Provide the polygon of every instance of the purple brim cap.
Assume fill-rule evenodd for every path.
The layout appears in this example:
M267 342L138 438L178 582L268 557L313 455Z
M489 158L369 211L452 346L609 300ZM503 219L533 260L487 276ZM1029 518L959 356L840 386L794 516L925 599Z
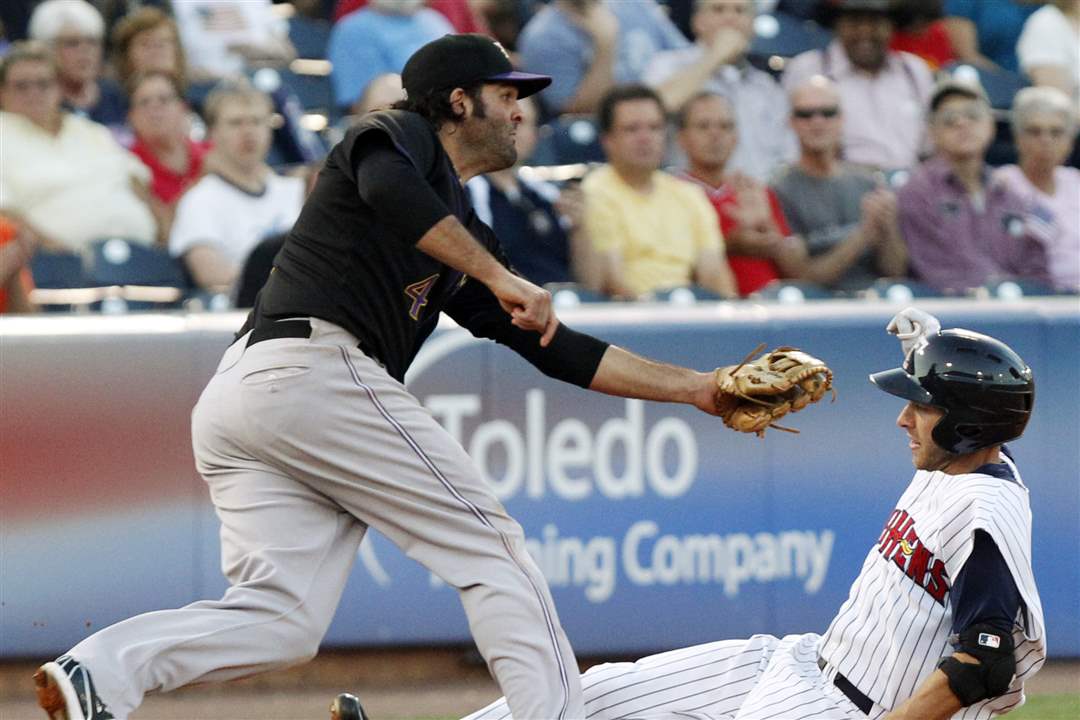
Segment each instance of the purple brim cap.
M497 82L510 84L518 88L518 95L519 99L528 97L542 90L551 84L552 80L550 76L526 73L518 71L512 71L486 77L484 82Z

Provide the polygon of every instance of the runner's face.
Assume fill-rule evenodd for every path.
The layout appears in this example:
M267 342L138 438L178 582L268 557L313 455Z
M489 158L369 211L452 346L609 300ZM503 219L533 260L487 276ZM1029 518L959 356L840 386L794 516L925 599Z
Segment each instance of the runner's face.
M897 425L907 431L913 464L917 470L942 470L954 457L935 443L932 437L932 431L945 414L943 410L931 406L908 402L897 418Z

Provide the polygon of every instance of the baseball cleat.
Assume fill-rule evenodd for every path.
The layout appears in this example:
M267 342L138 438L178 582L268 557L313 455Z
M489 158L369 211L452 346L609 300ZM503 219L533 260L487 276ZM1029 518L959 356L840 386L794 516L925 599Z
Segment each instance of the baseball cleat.
M34 682L39 706L46 711L50 720L114 720L114 717L96 693L89 672L75 659L66 655L43 665L34 673Z
M368 720L357 697L349 693L340 693L332 702L330 708L330 720Z

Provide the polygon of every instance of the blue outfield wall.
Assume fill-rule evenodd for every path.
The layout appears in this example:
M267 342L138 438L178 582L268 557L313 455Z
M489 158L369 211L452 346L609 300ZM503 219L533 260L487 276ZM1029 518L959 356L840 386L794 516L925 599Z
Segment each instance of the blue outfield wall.
M407 379L412 390L470 453L529 537L530 547L549 580L564 624L579 654L642 653L729 637L824 630L912 474L905 433L894 424L902 402L871 387L868 373L900 364L899 344L882 330L897 305L828 302L797 306L734 305L602 307L564 311L566 322L650 357L702 369L737 360L759 343L796 345L826 359L834 369L837 398L788 418L800 435L772 432L764 439L736 434L693 408L606 397L548 380L507 350L444 327L427 343ZM187 416L240 315L84 319L82 326L52 318L0 320L4 368L0 383L0 489L0 656L42 655L65 649L93 629L136 613L219 596L226 586L219 570L216 519L190 458ZM1080 361L1080 302L1074 298L1004 303L938 301L922 305L949 326L970 327L1008 341L1033 366L1037 381L1036 413L1024 438L1011 445L1032 496L1034 561L1054 656L1080 656ZM325 642L336 646L467 642L468 630L455 594L374 532L368 535Z

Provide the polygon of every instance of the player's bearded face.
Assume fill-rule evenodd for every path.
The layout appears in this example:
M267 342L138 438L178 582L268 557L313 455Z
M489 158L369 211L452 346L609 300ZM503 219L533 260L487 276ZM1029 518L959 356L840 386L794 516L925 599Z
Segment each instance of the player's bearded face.
M933 429L945 414L941 409L909 402L901 412L897 419L897 425L907 431L913 464L917 469L930 471L943 469L956 457L935 443L932 437Z
M488 84L483 86L461 128L466 140L489 164L489 171L511 167L518 160L515 144L516 128L522 117L517 101L517 89L507 85Z

